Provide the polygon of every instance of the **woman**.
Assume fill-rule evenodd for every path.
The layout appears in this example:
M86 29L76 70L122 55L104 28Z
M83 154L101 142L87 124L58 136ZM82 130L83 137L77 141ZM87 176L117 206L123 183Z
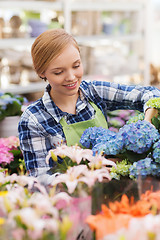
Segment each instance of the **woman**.
M23 153L27 171L30 175L35 176L46 177L52 167L52 162L47 166L45 159L49 150L59 145L63 142L70 146L78 142L84 130L89 127L94 126L107 128L107 112L119 109L131 109L145 112L145 120L151 122L151 118L157 114L157 109L147 109L146 102L151 98L160 97L160 91L154 87L130 86L123 85L102 81L82 81L83 73L83 68L81 60L79 48L74 38L62 29L48 30L37 37L32 46L31 53L35 70L39 77L42 78L49 83L42 98L30 105L22 115L19 125L19 133L20 145Z

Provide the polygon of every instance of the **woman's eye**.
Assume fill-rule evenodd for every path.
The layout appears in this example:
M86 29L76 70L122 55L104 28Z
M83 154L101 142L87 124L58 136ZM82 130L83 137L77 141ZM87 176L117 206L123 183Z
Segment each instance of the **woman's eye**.
M76 68L80 67L80 64L76 65L72 68Z
M59 75L64 71L62 71L54 73L55 75Z

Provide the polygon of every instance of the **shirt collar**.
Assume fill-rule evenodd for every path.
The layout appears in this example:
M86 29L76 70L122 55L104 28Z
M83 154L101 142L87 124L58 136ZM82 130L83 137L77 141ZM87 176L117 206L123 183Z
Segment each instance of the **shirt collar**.
M43 96L42 97L42 101L44 105L47 110L56 121L58 123L65 114L64 112L57 107L51 98L49 92L50 94L51 86L48 84L46 88Z
M58 108L51 98L49 92L50 94L51 87L49 83L46 87L44 94L42 97L42 101L44 105L47 110L56 121L58 124L63 116L67 115L67 113L62 111L62 110ZM87 103L89 99L86 94L84 89L80 87L79 90L80 95L79 96L76 107L77 109L77 113L84 109L87 105Z

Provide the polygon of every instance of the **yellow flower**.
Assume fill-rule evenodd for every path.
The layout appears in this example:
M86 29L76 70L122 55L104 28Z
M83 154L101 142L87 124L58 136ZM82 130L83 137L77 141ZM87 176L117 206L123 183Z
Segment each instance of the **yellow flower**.
M60 224L60 235L62 240L66 239L66 236L68 232L71 228L72 227L72 223L68 216L64 216L61 223Z
M53 151L51 151L51 156L54 161L57 161L58 159L56 155L55 155Z
M54 161L58 161L58 156L63 159L63 158L67 157L63 154L59 153L57 157L57 155L55 155L54 151L51 151L51 156Z
M4 218L0 218L0 225L3 225L5 223L5 219Z
M0 191L0 197L3 197L7 195L8 193L8 191Z

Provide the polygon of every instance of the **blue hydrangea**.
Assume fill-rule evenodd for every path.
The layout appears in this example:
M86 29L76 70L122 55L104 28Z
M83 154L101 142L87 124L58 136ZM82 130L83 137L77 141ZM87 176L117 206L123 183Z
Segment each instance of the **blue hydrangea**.
M100 127L88 127L83 133L81 137L80 142L83 146L87 148L91 148L95 146L97 144L102 144L111 139L116 137L117 133L114 132L108 129L107 129Z
M127 125L127 124L122 127L117 134L117 141L123 141L124 145L124 149L137 153L141 154L148 151L150 149L154 142L160 138L160 135L158 131L153 125L146 121L144 121L138 120L137 122L133 123Z
M160 163L160 139L159 141L155 142L153 146L153 157L155 161L156 162Z
M104 154L109 155L117 155L122 150L123 146L123 141L117 141L116 137L117 136L113 137L109 140L107 140L104 142L97 143L92 149L94 154L103 152Z
M133 178L133 177L138 178L138 176L142 176L140 177L144 178L149 175L155 176L158 177L160 176L160 164L155 163L151 158L147 158L143 159L133 163L133 165L131 166L129 170L130 172L130 177Z

